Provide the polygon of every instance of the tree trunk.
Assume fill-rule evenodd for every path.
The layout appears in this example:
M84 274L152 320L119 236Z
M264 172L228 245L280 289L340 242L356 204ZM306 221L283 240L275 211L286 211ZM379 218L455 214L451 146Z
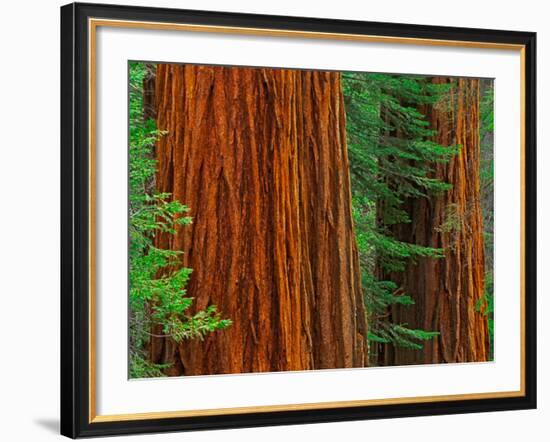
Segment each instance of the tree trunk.
M202 310L213 303L233 323L229 328L209 335L204 341L187 340L178 345L168 339L154 338L151 347L151 361L173 364L166 374L184 375L255 372L365 366L366 362L366 327L358 260L351 214L351 197L345 126L345 117L340 74L332 72L310 72L298 70L158 65L156 82L157 126L169 132L156 145L158 165L157 189L189 206L193 224L179 228L176 235L163 235L156 239L158 246L183 251L183 265L194 270L186 291L194 300L194 309Z
M395 305L391 309L391 319L393 323L404 324L409 328L440 332L439 336L424 343L423 351L385 346L382 363L386 365L487 361L489 354L487 319L475 309L484 292L484 258L483 221L480 194L479 169L480 163L479 116L479 79L461 79L435 78L433 83L453 83L448 99L422 109L426 114L431 126L435 130L434 141L444 146L461 145L460 152L445 164L433 164L433 177L454 186L443 195L405 201L406 209L412 222L393 226L392 231L397 239L416 244L445 250L445 258L420 258L416 264L410 263L405 272L385 275L383 279L389 279L397 283L416 303L412 306Z

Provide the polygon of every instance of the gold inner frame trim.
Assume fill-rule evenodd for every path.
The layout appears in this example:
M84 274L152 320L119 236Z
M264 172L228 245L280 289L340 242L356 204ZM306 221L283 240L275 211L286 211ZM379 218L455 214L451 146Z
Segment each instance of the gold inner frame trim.
M525 45L467 41L334 33L239 27L150 22L89 18L88 22L89 50L88 56L89 74L88 82L89 90L89 213L89 356L89 423L192 417L303 410L316 410L332 408L357 407L451 401L508 398L525 396L525 222L525 102L526 98L525 83ZM96 415L96 286L95 282L96 266L96 210L96 31L99 26L106 27L197 32L253 36L285 37L378 43L489 49L516 51L520 52L520 100L521 104L520 117L520 198L521 216L520 237L520 390L514 391L460 394L328 402L253 406L229 408L186 410L122 414Z

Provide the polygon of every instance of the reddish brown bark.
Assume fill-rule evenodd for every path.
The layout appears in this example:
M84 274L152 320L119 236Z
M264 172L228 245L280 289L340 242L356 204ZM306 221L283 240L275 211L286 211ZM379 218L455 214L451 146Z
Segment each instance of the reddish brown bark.
M169 375L233 373L365 366L366 360L366 328L351 212L351 197L343 99L339 73L268 69L158 65L156 84L157 120L158 128L169 132L159 142L156 149L159 168L157 187L190 207L193 224L179 229L176 235L160 237L158 246L184 251L183 264L193 270L187 294L195 298L194 308L202 309L213 303L234 325L207 337L204 341L189 340L177 345L166 339L152 339L152 361L173 363Z
M435 83L453 83L449 97L437 104L424 109L432 128L436 131L434 141L445 146L459 145L462 149L446 164L434 164L434 177L454 186L442 196L433 196L428 199L411 199L406 202L406 209L412 222L395 226L391 229L398 240L446 250L444 259L422 258L415 264L410 264L404 273L385 275L404 289L416 301L413 306L394 306L391 310L391 320L395 323L404 324L408 327L440 332L438 337L425 343L422 351L386 346L380 362L385 365L394 365L428 363L486 361L489 356L487 318L475 309L484 292L484 252L482 211L480 197L479 167L480 163L479 118L479 79L462 79L434 78Z

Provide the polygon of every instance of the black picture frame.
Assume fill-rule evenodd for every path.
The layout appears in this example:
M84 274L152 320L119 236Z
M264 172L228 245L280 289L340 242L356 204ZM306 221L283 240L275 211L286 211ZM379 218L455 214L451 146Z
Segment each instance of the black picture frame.
M536 408L536 127L536 33L524 32L338 20L155 8L72 3L61 8L61 433L70 438L140 433L229 428L433 415ZM249 413L208 416L90 422L89 368L89 244L88 239L89 219L89 166L88 143L89 132L88 65L88 21L90 17L96 18L251 28L382 36L522 45L524 49L525 112L524 195L524 289L525 295L524 396L397 404Z

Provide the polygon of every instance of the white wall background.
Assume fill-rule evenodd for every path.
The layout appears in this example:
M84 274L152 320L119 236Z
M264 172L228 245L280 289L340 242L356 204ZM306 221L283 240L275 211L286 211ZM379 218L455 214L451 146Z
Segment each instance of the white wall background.
M0 249L0 417L0 439L10 441L45 441L58 439L59 380L59 116L59 8L64 2L58 0L26 1L3 3L0 45ZM550 96L544 80L549 74L550 33L547 29L550 17L543 1L525 0L520 2L465 0L449 2L404 0L360 2L356 0L309 1L283 0L264 2L249 0L141 0L118 0L126 4L318 17L534 31L538 32L538 49L539 233L539 409L534 411L507 412L280 427L127 437L123 440L249 441L310 440L367 440L448 441L479 440L512 441L531 437L537 441L545 439L550 431L550 384L546 376L550 354L546 339L550 337L550 322L543 322L542 318L550 303L545 296L544 259L549 254L550 242L544 234L544 222L550 218L550 212L544 201L544 188L550 185L550 175L543 176L546 152L543 148L550 140L543 126L547 113L545 108Z

